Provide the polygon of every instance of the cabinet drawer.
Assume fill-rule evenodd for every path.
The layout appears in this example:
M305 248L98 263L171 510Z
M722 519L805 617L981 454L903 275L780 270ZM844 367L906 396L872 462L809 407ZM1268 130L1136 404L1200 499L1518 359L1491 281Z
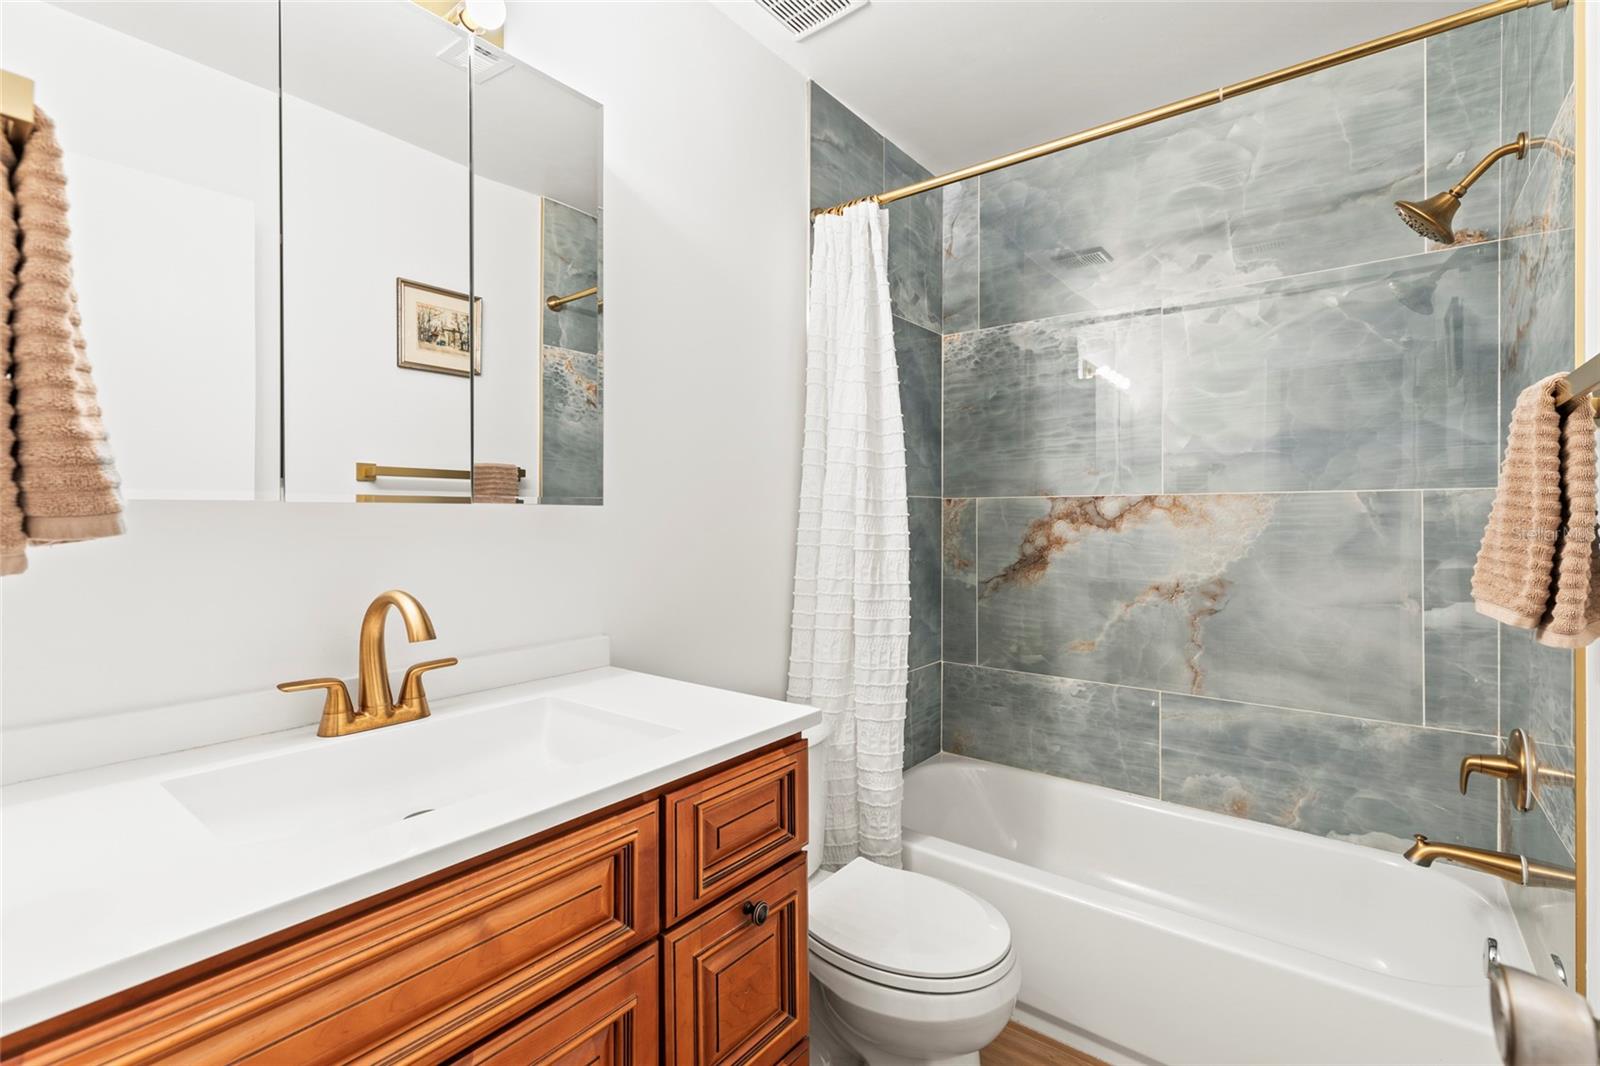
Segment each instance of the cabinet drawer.
M808 1031L806 872L804 856L798 856L663 936L665 1055L667 1066L716 1066L738 1062L742 1066L774 1066L785 1062ZM756 915L746 913L746 905L766 904L765 920L757 924Z
M187 1066L243 1063L306 1066L322 1064L437 1062L473 1045L561 989L653 937L660 927L658 806L653 802L504 856L356 915L7 1059L8 1063L132 1064L181 1062Z
M755 874L800 851L807 839L807 774L805 741L801 740L666 795L666 851L669 861L666 890L666 922L669 927Z
M598 975L452 1062L452 1066L653 1066L658 1062L660 954L653 944Z

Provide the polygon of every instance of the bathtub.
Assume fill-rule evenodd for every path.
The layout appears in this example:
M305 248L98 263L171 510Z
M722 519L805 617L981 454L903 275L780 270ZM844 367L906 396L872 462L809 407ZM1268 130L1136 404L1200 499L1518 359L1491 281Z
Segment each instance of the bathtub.
M1113 1063L1497 1063L1482 958L1486 937L1496 938L1503 962L1532 968L1500 882L1470 871L1414 867L1397 855L992 764L943 754L906 774L904 817L906 866L968 889L998 906L1009 921L1024 976L1016 1020Z

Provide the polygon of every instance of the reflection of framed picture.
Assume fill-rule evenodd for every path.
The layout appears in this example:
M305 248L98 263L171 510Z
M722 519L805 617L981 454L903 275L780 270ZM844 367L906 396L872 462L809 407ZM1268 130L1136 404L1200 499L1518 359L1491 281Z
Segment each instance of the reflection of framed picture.
M470 320L466 295L399 278L397 282L397 361L399 367L464 376L468 373L469 351L474 374L482 374L482 343L483 302L479 297L475 302L475 323ZM476 334L469 342L469 331Z

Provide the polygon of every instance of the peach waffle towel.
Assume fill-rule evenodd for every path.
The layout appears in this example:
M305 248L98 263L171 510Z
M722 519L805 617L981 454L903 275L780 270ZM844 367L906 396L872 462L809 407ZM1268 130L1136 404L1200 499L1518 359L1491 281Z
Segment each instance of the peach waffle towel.
M1600 554L1596 554L1596 432L1592 408L1585 402L1563 416L1556 404L1557 387L1564 375L1556 374L1528 387L1517 397L1496 496L1472 577L1472 593L1478 611L1505 624L1534 630L1539 643L1562 648L1581 648L1600 636Z
M474 465L472 485L473 501L479 503L516 503L520 490L521 472L515 464L480 463Z
M46 114L36 111L35 126L24 143L10 178L20 255L11 299L10 364L15 443L14 483L19 490L23 528L29 542L46 543L85 540L123 532L121 497L83 338L73 281L65 174L53 124ZM0 526L9 528L15 519L8 513Z

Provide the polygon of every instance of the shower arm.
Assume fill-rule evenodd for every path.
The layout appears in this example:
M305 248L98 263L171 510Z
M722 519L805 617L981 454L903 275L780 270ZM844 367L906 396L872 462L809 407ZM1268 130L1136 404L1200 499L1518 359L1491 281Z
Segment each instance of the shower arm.
M1574 150L1557 140L1545 137L1531 137L1524 131L1513 141L1500 146L1489 153L1456 185L1449 190L1457 200L1498 161L1513 154L1519 159L1525 158L1529 149L1543 149L1555 152L1563 158L1570 158Z

